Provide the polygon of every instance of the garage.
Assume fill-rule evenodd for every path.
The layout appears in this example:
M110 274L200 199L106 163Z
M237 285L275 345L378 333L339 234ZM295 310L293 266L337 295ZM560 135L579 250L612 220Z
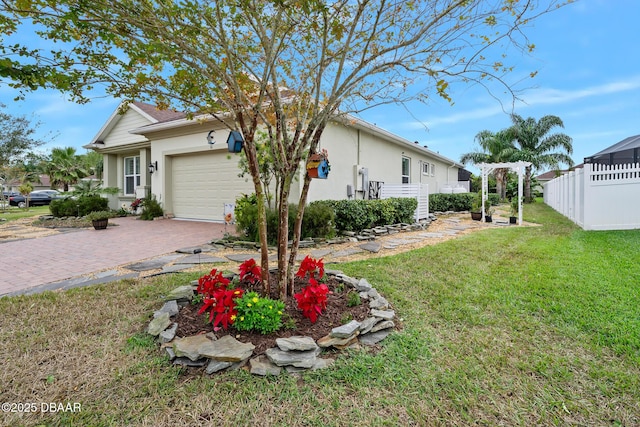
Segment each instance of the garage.
M253 184L249 179L239 178L238 157L225 151L200 153L193 155L172 157L172 186L173 212L176 218L187 219L224 221L224 204L229 203L234 204L237 197L243 193L254 193Z

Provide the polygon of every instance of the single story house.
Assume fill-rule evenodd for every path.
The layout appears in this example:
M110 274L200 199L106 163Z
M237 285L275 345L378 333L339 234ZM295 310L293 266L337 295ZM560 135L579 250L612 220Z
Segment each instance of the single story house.
M162 111L149 104L134 102L121 114L117 108L87 147L104 155L103 186L120 188L122 193L110 197L110 207L116 209L151 192L162 205L165 213L183 219L224 221L225 205L233 204L242 193L253 193L253 185L249 177L239 178L239 155L228 152L226 141L230 131L209 116L188 119L185 114L174 111ZM464 166L457 162L360 119L350 117L346 120L334 120L325 128L319 146L328 151L331 170L328 179L313 179L308 196L309 201L332 199L363 198L376 198L381 184L427 184L431 193L439 192L442 187L458 186L459 171ZM293 183L290 201L297 202L302 186L302 178ZM208 141L207 135L213 136L213 141ZM301 167L300 178L306 170Z
M591 156L585 158L583 162L588 163L610 165L614 165L623 164L623 165L640 163L640 135L636 135L627 138Z
M45 174L41 174L37 176L38 182L31 182L32 188L33 186L33 191L40 190L47 190L51 189L51 184L49 176ZM22 185L23 182L18 180L12 180L4 183L3 190L4 191L18 192L18 188Z

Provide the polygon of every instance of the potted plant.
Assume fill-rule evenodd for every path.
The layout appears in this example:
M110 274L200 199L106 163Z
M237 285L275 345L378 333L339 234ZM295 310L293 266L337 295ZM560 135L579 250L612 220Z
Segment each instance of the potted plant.
M472 220L480 221L482 218L482 201L481 197L482 197L480 193L477 193L474 198L472 202L471 209L471 216Z
M510 207L511 215L509 219L510 224L516 224L519 210L519 201L517 197L512 197L510 204Z
M489 206L486 210L485 213L485 222L492 222L492 214L493 214L495 210L494 208Z
M108 225L108 219L114 216L110 211L95 211L88 214L86 218L92 222L93 227L97 230L106 229Z

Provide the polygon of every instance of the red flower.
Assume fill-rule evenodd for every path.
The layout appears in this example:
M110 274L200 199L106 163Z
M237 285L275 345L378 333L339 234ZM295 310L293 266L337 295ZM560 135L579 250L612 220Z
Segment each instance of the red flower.
M197 292L203 296L203 304L198 313L198 315L210 310L209 321L213 323L215 329L221 324L225 329L234 322L237 312L235 299L242 297L243 290L239 289L226 289L230 281L222 276L222 273L213 268L209 274L201 277L198 281L198 285Z
M324 274L324 264L322 259L314 259L307 255L302 261L296 276L301 278L305 278L309 274L310 279L315 279L315 274L318 273L318 279L322 278Z
M312 323L316 322L318 317L326 307L327 303L327 295L329 291L328 287L324 284L319 284L315 279L311 278L309 281L310 284L302 289L301 293L295 294L294 297L298 302L298 306L302 311L304 316L310 319Z
M250 282L248 283L254 284L261 281L261 275L262 271L260 266L258 266L253 258L252 258L242 263L239 267L240 275L240 280Z

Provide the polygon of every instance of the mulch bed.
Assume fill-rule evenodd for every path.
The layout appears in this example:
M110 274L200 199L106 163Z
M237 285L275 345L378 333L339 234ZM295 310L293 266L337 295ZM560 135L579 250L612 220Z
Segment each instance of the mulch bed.
M363 299L361 304L353 307L348 306L348 292L357 292L346 285L339 283L336 279L331 277L325 283L331 291L327 299L327 307L314 323L307 319L297 307L297 300L291 296L285 302L285 309L283 313L283 324L295 324L295 328L288 329L284 328L274 333L266 335L256 332L238 331L232 326L226 331L221 329L213 333L219 338L229 334L235 337L238 341L255 345L254 355L261 355L268 349L276 346L275 339L293 336L305 336L312 337L315 341L329 334L333 328L340 326L352 320L363 321L368 315L369 311L368 302ZM190 304L180 309L179 314L173 319L178 325L176 336L184 337L213 331L213 324L208 322L208 314L197 315L202 304ZM309 282L296 278L294 285L294 293L298 293ZM277 285L272 285L271 299L278 299ZM246 291L259 291L262 289L253 289L245 284L240 285ZM276 284L275 276L271 274L271 283Z

